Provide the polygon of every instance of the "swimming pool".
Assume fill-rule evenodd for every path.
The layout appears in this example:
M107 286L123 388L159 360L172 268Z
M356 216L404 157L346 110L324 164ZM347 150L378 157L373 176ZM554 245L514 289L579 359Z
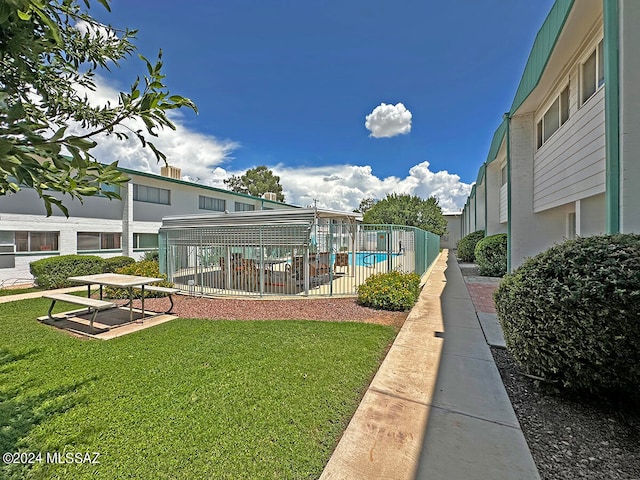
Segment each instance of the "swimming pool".
M356 266L366 266L371 267L378 263L386 261L388 257L388 252L368 252L364 251L362 252L356 252ZM353 258L353 254L349 252L349 264L352 264ZM391 253L392 257L395 257L399 255L398 253ZM332 257L332 263L335 262L335 256Z

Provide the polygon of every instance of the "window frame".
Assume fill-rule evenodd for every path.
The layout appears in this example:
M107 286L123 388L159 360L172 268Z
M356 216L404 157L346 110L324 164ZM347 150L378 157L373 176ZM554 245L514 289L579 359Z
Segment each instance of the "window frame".
M157 250L159 247L159 233L137 232L139 233L133 233L133 251L142 250ZM140 246L140 236L155 236L155 246Z
M37 252L55 253L59 251L60 231L30 231L18 230L13 232L14 236L15 252L25 254ZM34 249L33 245L34 243L34 234L41 234L45 235L45 240L48 235L52 235L53 241L51 241L51 245L40 245L38 249ZM18 239L18 236L21 236L26 233L26 240L27 250L17 248L22 245L23 239Z
M255 211L257 207L253 204L235 201L234 206L234 210L235 212L244 211ZM238 205L239 207L241 205L244 207L249 207L251 208L246 208L238 209Z
M204 210L220 212L224 212L226 209L226 201L227 200L203 195L199 195L198 202L199 209ZM214 208L208 208L207 203L213 204L222 202L222 209Z
M604 75L604 39L600 38L597 42L588 49L586 54L582 58L579 63L579 103L581 107L597 94L598 91L604 86L606 81ZM592 56L594 59L594 78L592 79L593 85L589 86L595 88L585 98L585 66Z
M122 250L122 232L99 232L77 231L76 234L76 252L110 251L118 251ZM90 236L97 236L97 247L87 248L79 248L80 243L79 238L80 235ZM109 236L114 236L113 239L118 238L117 246L111 248L107 248L104 246Z
M568 122L571 117L570 109L571 87L571 82L567 82L559 92L553 96L537 120L535 129L536 141L536 149L539 149L547 142ZM549 113L555 106L557 102L557 114L558 125L551 131L547 132L546 127L546 118Z
M171 205L171 190L167 189L134 183L133 186L133 200L140 202L164 205ZM151 192L157 192L158 196L158 200L149 199L150 195L148 194ZM161 194L166 192L167 201L166 202L161 199ZM142 195L142 192L145 192L145 195Z

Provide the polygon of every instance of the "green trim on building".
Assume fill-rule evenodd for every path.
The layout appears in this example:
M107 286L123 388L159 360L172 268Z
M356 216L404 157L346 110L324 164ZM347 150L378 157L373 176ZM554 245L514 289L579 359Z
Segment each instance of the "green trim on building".
M255 200L260 200L264 203L276 204L296 208L301 208L301 207L293 205L270 200L246 194L218 188L185 181L180 179L175 179L151 173L133 170L122 167L118 167L118 170L129 175L135 175L154 179L191 187L199 188L208 191L212 191L220 193L229 194L243 198Z
M480 167L476 181L476 185L478 185L482 184L485 176L486 166L486 165L484 162Z
M497 158L498 152L503 141L504 140L508 121L504 120L499 126L494 133L488 155L485 164L488 165L494 161Z
M509 113L505 113L504 116L506 128L506 155L507 159L506 163L507 169L507 215L508 213L507 222L507 272L511 272L511 259L512 243L511 226L512 222L511 219L512 207L511 200L512 202L511 175L511 159L510 136L510 117Z
M618 0L603 0L604 24L604 52L605 86L605 113L606 167L605 191L606 205L606 231L610 234L620 233L620 110L619 87L619 23Z
M485 236L487 235L488 225L488 189L487 185L488 181L487 177L485 175L484 188L484 224ZM484 166L486 171L486 168L484 164L483 163L483 168Z
M538 33L535 40L509 113L513 115L528 97L538 84L546 67L561 32L574 3L574 0L557 0L553 6L550 12Z

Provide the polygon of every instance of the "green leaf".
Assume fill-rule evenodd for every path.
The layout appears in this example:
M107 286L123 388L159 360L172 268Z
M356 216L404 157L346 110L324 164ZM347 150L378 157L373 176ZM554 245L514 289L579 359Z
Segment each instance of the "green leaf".
M65 142L69 144L79 148L85 151L95 147L97 144L95 141L84 138L76 137L66 137Z
M31 13L22 11L23 10L18 10L17 12L18 16L21 20L28 21L31 19Z

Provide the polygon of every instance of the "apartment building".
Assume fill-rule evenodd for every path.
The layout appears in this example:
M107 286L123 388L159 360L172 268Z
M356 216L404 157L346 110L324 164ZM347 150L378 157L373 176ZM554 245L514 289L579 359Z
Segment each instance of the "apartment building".
M488 157L480 168L477 180L463 211L461 223L463 235L482 228L488 234L508 233L510 269L514 269L526 259L565 239L602 233L640 232L640 57L637 50L640 46L640 3L636 0L557 0L537 35L511 107L493 136Z
M82 203L66 198L65 204L70 212L68 218L54 208L54 215L47 217L42 201L34 190L26 188L17 193L0 199L0 287L30 282L32 278L28 265L33 261L50 256L72 254L91 254L107 257L122 255L139 258L147 251L158 249L158 232L164 216L257 210L289 209L297 207L275 201L275 195L260 198L180 180L180 170L174 167L163 167L160 175L120 168L130 179L127 185L120 189L121 200L110 200L104 196L86 197Z

